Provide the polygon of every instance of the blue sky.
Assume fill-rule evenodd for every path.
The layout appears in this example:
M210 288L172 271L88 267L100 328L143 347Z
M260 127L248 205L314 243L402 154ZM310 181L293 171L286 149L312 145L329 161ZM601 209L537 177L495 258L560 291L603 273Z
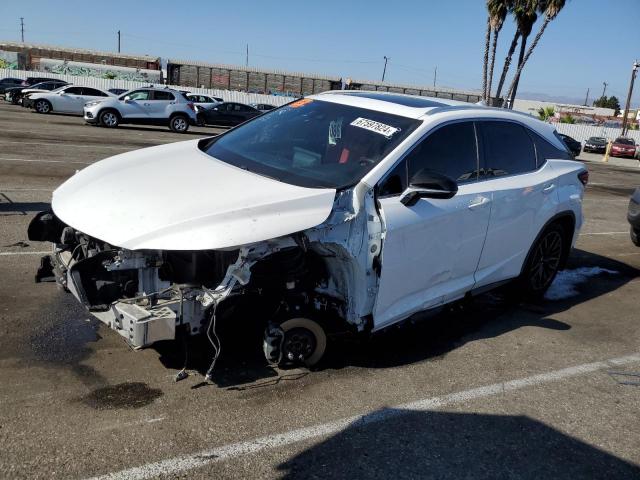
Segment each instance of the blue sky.
M122 52L243 65L245 61L245 45L249 43L249 64L253 66L329 74L357 79L380 79L385 55L389 57L386 80L400 83L430 85L437 65L437 85L469 89L480 88L486 21L484 0L360 1L248 1L220 2L202 1L180 2L159 0L145 1L30 0L24 2L4 1L0 8L0 39L19 40L19 17L25 17L25 41L116 51L116 30L122 30ZM568 0L565 8L547 30L525 69L519 90L524 95L531 93L584 100L588 87L591 99L601 95L604 81L608 82L607 95L615 94L624 104L633 61L640 58L640 0ZM502 40L497 65L499 70L514 31L513 21L509 19L499 36ZM633 98L633 104L640 105L640 80Z

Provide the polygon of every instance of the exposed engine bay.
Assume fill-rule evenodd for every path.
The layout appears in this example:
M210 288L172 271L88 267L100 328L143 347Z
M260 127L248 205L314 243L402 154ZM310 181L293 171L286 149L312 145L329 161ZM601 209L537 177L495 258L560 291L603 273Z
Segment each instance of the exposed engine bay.
M382 230L371 190L348 189L337 193L331 215L324 223L308 230L252 244L216 250L130 250L109 244L75 229L58 218L53 211L40 212L29 225L29 239L53 242L53 253L42 259L35 281L53 280L73 295L95 316L122 336L134 348L147 347L158 341L175 339L179 332L188 335L207 334L215 346L219 341L215 332L216 318L222 314L231 315L238 303L249 302L261 315L255 321L261 322L265 332L263 348L268 361L275 364L290 362L312 365L324 354L327 333L371 329L370 321L377 287Z

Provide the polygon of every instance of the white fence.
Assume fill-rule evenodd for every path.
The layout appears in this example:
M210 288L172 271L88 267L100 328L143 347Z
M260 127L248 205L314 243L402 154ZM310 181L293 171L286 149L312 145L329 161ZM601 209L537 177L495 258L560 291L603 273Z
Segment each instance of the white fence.
M575 124L555 123L554 126L558 132L569 136L582 143L590 137L604 137L610 140L613 140L621 135L622 128L620 128L597 126L581 124ZM628 130L627 135L635 140L636 144L640 143L640 130Z
M0 69L0 78L8 77L19 78L23 79L30 76L36 76L60 79L73 84L77 85L97 88L105 90L112 88L132 89L150 85L149 83L92 77L54 74L46 72ZM220 97L227 101L247 104L252 103L265 103L280 106L293 100L295 98L282 96L258 94L236 91L177 86L169 85L172 88L187 90L190 92Z

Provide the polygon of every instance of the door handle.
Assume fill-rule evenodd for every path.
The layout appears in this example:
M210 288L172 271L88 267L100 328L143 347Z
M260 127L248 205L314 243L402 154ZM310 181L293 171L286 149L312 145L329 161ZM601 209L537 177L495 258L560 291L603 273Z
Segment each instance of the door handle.
M549 193L555 189L555 183L545 184L542 190L543 193Z
M144 103L144 106L150 106L150 104L148 103Z
M488 204L492 201L488 198L483 196L479 196L474 199L468 206L469 209L476 209Z

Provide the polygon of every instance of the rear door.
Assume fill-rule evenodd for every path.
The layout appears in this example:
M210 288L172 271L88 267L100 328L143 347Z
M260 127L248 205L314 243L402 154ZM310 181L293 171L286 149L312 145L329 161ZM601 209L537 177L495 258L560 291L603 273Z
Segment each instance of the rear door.
M474 122L458 122L439 127L418 144L378 185L377 192L384 228L379 287L373 314L375 329L383 328L414 313L460 297L474 286L474 274L480 258L490 218L491 194L484 195L478 179L478 148ZM435 199L421 198L413 206L406 206L400 200L411 176L424 168L446 175L458 183L458 193L450 199Z
M538 162L534 142L535 134L522 125L516 122L488 120L477 122L482 154L481 158L480 185L486 195L491 194L493 198L490 221L485 246L476 272L477 287L487 285L518 276L532 243L546 222L556 213L558 206L557 183L556 174L550 164L542 159Z
M145 103L145 105L148 103L147 109L149 117L153 119L168 119L167 107L170 105L175 105L176 100L173 92L153 90L151 100Z

